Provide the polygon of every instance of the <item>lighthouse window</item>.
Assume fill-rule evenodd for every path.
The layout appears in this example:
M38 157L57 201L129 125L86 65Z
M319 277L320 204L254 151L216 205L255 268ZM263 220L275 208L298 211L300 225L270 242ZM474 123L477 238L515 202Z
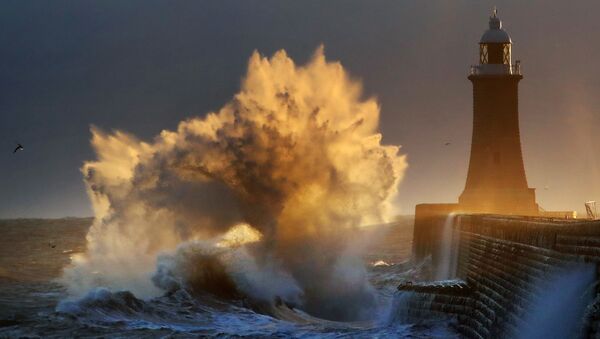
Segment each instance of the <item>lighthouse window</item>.
M488 63L491 64L501 64L503 63L504 55L504 44L495 43L494 43L487 44L488 59Z
M511 45L509 44L504 44L504 51L503 55L504 55L503 59L503 63L509 65L510 65L511 61Z
M480 47L480 64L487 64L488 62L488 56L487 45L483 44L481 44Z

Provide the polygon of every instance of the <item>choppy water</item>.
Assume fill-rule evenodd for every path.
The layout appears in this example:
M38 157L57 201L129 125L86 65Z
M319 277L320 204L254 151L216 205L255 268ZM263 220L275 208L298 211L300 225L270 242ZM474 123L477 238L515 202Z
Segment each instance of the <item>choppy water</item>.
M323 337L369 337L445 338L456 336L445 323L400 324L388 321L391 311L390 304L398 281L408 275L419 274L407 266L412 235L411 222L376 228L381 240L369 250L364 259L369 268L370 281L378 291L381 306L379 314L374 314L372 321L351 323L335 322L318 319L283 304L277 305L264 312L256 305L249 307L242 301L224 301L209 295L190 294L183 289L149 300L140 300L128 291L114 292L103 289L92 290L81 300L67 301L64 287L56 280L70 260L71 255L85 251L85 235L91 219L61 219L57 220L30 220L0 221L0 337L201 337L205 336L224 337L296 337L300 338Z

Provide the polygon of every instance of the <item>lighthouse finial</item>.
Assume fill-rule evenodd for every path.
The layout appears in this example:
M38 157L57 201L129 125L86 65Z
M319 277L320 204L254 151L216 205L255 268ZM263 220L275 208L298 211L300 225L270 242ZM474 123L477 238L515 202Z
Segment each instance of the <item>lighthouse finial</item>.
M495 5L493 8L492 14L489 18L489 28L492 29L500 29L502 28L502 24L500 20L497 15L497 9Z

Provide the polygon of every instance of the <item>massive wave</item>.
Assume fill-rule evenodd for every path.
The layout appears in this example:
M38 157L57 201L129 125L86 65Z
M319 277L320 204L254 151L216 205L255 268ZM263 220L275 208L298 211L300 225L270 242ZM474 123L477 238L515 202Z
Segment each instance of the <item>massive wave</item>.
M384 222L390 215L390 206L406 166L405 157L398 154L399 147L382 145L378 130L379 106L374 98L363 98L361 83L350 78L340 63L325 61L323 49L319 48L307 65L298 66L281 50L268 59L255 52L251 57L239 92L219 111L181 122L176 131L164 131L151 142L144 142L124 132L107 133L92 127L92 144L98 159L85 163L82 169L95 214L95 220L87 236L87 253L74 258L63 278L72 296L80 296L95 287L130 291L142 298L157 296L174 289L184 288L195 293L209 293L225 298L243 298L291 303L313 315L334 320L365 319L375 306L375 295L367 279L353 230L362 225Z

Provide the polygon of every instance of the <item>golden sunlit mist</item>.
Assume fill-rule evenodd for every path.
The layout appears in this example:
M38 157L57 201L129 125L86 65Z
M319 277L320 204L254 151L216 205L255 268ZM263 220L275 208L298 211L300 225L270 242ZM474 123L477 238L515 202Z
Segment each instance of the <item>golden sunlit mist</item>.
M337 300L340 306L325 317L346 317L343 299L350 304L356 296L366 308L373 302L364 270L356 261L347 258L359 255L348 249L351 240L344 231L363 225L384 222L390 218L390 205L406 167L405 157L398 155L399 146L381 146L381 136L378 132L379 107L374 98L363 99L361 83L351 79L340 63L325 61L323 49L319 48L307 65L298 66L281 50L269 59L256 53L252 55L239 93L219 111L181 122L176 131L164 131L151 142L146 143L122 132L108 134L92 127L92 144L97 154L97 160L86 163L82 169L96 216L88 237L88 251L64 275L74 295L100 284L117 289L127 288L142 296L157 295L161 289L150 278L155 271L157 255L172 252L185 243L201 242L205 250L207 243L226 248L245 241L254 242L250 255L259 270L275 266L280 275L289 276L299 288L307 308L325 298ZM339 274L355 268L360 274Z

